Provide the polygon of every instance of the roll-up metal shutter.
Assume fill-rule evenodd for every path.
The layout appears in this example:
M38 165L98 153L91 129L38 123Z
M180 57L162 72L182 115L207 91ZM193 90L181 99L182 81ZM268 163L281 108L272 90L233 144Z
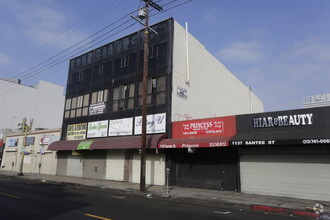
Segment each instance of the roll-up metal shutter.
M241 191L244 193L250 193L257 194L281 196L330 201L330 154L240 154Z
M81 155L68 155L67 168L67 170L66 175L68 176L83 177L83 156Z
M101 179L105 179L106 161L106 151L104 150L94 150L92 151L88 151L84 156L83 172L83 176L84 178Z

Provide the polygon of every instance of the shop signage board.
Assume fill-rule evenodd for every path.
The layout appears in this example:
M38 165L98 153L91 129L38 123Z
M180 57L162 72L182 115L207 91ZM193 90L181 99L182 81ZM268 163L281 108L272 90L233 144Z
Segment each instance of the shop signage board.
M26 142L25 146L29 146L34 145L35 137L26 137Z
M82 141L78 144L77 149L78 150L86 150L90 149L90 147L93 142L94 141Z
M173 138L199 137L225 136L231 136L235 135L236 129L235 120L235 116L229 116L227 117L221 117L202 119L185 121L173 122Z
M166 132L166 113L161 113L159 114L147 115L147 134L164 133ZM134 132L135 135L140 135L142 132L142 116L137 116L139 117L135 117L135 121Z
M86 138L87 124L88 123L82 123L80 124L74 124L68 125L67 132L67 140L81 140Z
M41 135L39 144L42 145L48 145L50 142L50 137L45 135L46 136L42 136Z
M129 118L124 118L120 119L112 120L109 121L109 136L118 136L133 135L133 117Z
M87 138L105 137L107 137L108 129L108 120L102 120L104 121L89 122L88 125L87 134Z
M105 112L106 107L104 102L100 102L102 103L91 104L89 108L89 115L91 115L104 114Z
M20 139L16 138L9 138L8 137L6 146L10 147L14 147L18 146L18 140Z
M236 117L237 123L237 135L230 140L230 146L266 146L279 145L283 146L298 145L329 144L330 144L330 123L328 123L330 116L330 107L320 107L316 108L310 108L294 110L273 112L244 115L240 115Z

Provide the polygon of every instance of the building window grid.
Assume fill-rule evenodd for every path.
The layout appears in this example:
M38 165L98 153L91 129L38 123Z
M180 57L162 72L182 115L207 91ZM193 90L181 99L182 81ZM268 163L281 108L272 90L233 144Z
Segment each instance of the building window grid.
M130 84L125 84L115 87L113 91L113 100L112 109L113 111L126 110L133 109L134 105L134 95L135 87L134 83L128 83Z
M73 98L66 99L65 112L64 117L67 118L73 118L82 116L86 116L88 112L88 106L89 98L89 94L85 94L77 97L71 97Z
M156 77L153 77L148 79L147 84L147 105L149 106L165 104L166 84L166 77L164 76L160 76ZM142 82L140 82L139 85L139 105L141 108L142 104Z

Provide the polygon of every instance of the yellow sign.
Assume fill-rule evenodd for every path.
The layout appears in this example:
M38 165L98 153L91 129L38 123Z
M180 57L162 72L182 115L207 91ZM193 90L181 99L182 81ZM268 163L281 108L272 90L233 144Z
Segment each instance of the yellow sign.
M76 124L68 125L67 131L67 135L66 139L69 140L81 140L86 138L87 124L88 123L82 123L80 124Z

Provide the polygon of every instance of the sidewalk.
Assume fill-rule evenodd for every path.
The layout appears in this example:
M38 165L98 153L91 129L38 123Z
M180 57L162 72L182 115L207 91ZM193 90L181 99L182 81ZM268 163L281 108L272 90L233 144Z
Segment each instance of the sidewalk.
M330 213L330 202L308 200L304 199L291 198L283 197L246 194L228 191L197 189L195 188L171 187L167 195L167 191L166 186L146 186L147 190L146 195L150 197L159 197L192 201L215 204L216 203L230 208L249 209L267 212L274 212L289 215L301 216L311 218L316 218L320 217L313 212L306 210L306 207L313 207L316 203L320 203L324 205L324 213L328 213ZM18 177L25 179L36 180L40 179L43 182L49 182L63 184L82 186L123 192L136 193L141 193L139 190L139 184L132 183L103 180L86 179L77 177L59 176L41 174L40 176L35 173L24 173L24 176ZM0 170L0 175L17 176L17 172ZM329 219L326 214L325 214L319 218L322 219Z

